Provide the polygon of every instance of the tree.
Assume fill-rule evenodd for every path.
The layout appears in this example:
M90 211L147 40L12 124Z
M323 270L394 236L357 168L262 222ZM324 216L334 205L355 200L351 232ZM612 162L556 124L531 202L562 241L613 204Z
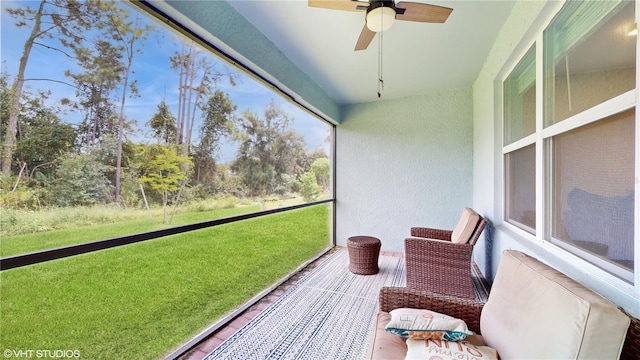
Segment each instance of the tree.
M241 142L238 152L238 156L232 167L243 179L244 183L253 196L269 193L286 191L287 180L281 176L285 174L297 176L304 171L300 165L304 160L304 140L300 135L289 129L292 119L272 101L264 109L264 120L250 111L245 111L238 121L239 131L237 137Z
M97 160L93 154L68 153L56 168L55 177L52 182L49 200L51 204L59 206L66 206L91 205L109 202L112 185L106 175L108 167Z
M10 89L8 85L8 80L9 76L7 72L3 71L0 75L0 143L4 143L4 139L10 113L10 109L11 94Z
M275 158L275 169L277 174L274 192L281 194L291 190L293 183L284 176L289 175L291 179L295 179L309 169L308 161L306 152L304 138L299 134L293 130L287 130L276 138L275 151L277 155Z
M222 137L234 133L233 113L237 110L237 106L234 105L228 94L217 89L209 99L203 109L203 120L200 129L200 143L205 152L212 157L215 156L220 147L220 141Z
M321 194L322 188L316 181L316 175L312 172L305 172L300 178L298 182L299 189L304 201L307 202L315 201L319 196Z
M171 58L172 68L179 70L179 89L176 137L177 143L185 145L185 152L187 152L190 145L192 125L195 119L195 114L199 100L209 88L209 74L212 70L212 66L205 57L202 57L196 47L183 44L180 53L177 53ZM199 82L198 86L194 86L197 78L199 78Z
M312 151L308 153L307 154L307 161L309 162L309 166L316 160L320 158L328 158L327 154L325 152L322 148L317 148Z
M120 201L121 183L122 150L125 126L125 119L124 110L128 91L134 94L138 93L135 80L130 83L131 69L133 64L134 54L141 52L141 49L136 47L137 42L145 39L152 28L152 25L140 26L140 16L136 13L135 20L126 23L125 18L129 16L128 11L122 9L118 14L114 12L109 15L111 18L112 31L114 39L123 43L126 55L126 60L124 64L124 72L118 127L118 141L115 184L115 200Z
M179 190L181 184L187 177L187 172L191 165L191 160L186 156L180 156L173 150L165 146L161 146L158 153L151 162L149 172L139 179L141 183L146 183L154 190L160 193L162 197L163 209L163 223L166 223L167 215L167 208L169 195Z
M194 160L196 169L195 174L197 182L206 181L210 187L215 186L216 163L215 158L220 148L220 142L223 137L228 136L234 133L233 115L237 108L232 102L228 94L218 90L217 89L207 102L203 109L202 118L202 123L200 127L200 144L194 152Z
M9 118L2 147L2 173L6 176L10 175L11 170L20 110L20 102L25 81L25 72L33 46L37 45L56 50L55 48L39 42L36 40L51 38L57 33L57 39L65 46L81 44L84 40L82 36L85 32L99 22L101 7L105 7L107 2L67 0L40 0L37 10L29 7L7 9L8 13L16 20L16 27L31 27L30 35L25 42L19 63L19 67L11 88Z
M231 170L231 166L228 164L220 164L217 168L217 180L215 190L219 193L227 194L238 197L245 197L246 195L242 180L235 172Z
M316 159L311 165L311 171L315 174L318 184L322 186L322 190L325 191L329 189L330 166L329 159L325 157L321 157Z
M114 123L114 105L111 100L113 93L122 79L124 68L122 61L123 46L115 46L106 40L98 40L92 48L77 47L73 49L79 67L85 70L81 73L73 73L69 70L65 71L65 75L72 78L76 87L76 94L80 101L80 106L85 109L85 118L80 128L83 141L85 145L90 147L96 145L101 136L105 133L116 136L116 127Z
M50 177L53 172L55 159L74 148L76 133L71 125L62 122L58 116L59 109L46 105L49 94L42 92L35 94L25 90L22 95L19 118L20 125L16 134L16 138L14 156L18 162L13 162L13 171L17 170L23 179L28 179L34 175L34 171L42 172L44 177ZM7 80L9 75L3 72L0 78L0 129L5 130L8 124L10 91ZM0 131L0 143L4 140L5 131ZM44 169L53 169L48 172Z
M0 142L5 145L5 137L8 133L7 130L9 122L11 102L12 95L11 94L11 90L9 87L9 76L7 72L3 71L0 75ZM3 173L2 173L2 175L8 175Z
M46 176L53 175L43 170L47 166L52 169L55 161L61 156L75 149L76 133L72 125L61 122L56 110L45 105L46 93L39 96L30 98L24 105L20 119L21 123L17 135L15 158L25 166L25 174L29 174L37 169Z
M158 104L157 111L149 121L147 125L151 128L152 134L161 144L175 144L176 140L176 118L171 112L166 102L163 100Z
M202 99L206 98L211 92L211 87L215 86L226 77L231 85L235 85L235 79L236 75L232 72L225 73L215 70L217 62L213 62L196 47L183 44L180 53L176 52L171 58L172 68L178 70L179 74L179 81L178 88L179 92L178 103L176 135L176 140L178 144L182 144L184 153L188 153L191 145L193 130L196 118L196 112L200 104Z

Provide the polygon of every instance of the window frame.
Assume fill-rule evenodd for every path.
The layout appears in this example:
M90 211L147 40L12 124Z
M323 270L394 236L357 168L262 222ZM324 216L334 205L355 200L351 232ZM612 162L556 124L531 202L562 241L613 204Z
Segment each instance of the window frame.
M517 234L530 240L534 240L540 236L539 226L540 222L539 216L540 214L538 200L541 194L538 184L538 179L541 172L538 166L540 148L538 139L539 129L539 108L541 100L540 95L541 91L539 71L540 55L541 48L538 48L538 43L536 38L531 41L527 42L511 61L501 77L498 78L500 93L499 99L500 119L500 136L502 168L502 209L501 214L504 225L509 229ZM534 133L523 137L508 144L505 144L505 126L504 121L505 117L504 110L504 82L516 68L520 62L532 49L535 51L535 60L536 76L535 80L536 92L535 98L536 104L535 125L536 129ZM523 149L531 145L535 146L536 160L535 170L536 178L535 182L536 204L536 226L532 233L507 221L506 215L507 207L508 184L506 182L507 171L506 167L507 157L506 155L515 151Z
M569 0L549 5L548 12L541 13L544 17L536 28L532 28L504 64L503 68L496 76L498 116L502 169L501 199L499 206L502 210L497 214L500 218L501 225L511 232L565 261L570 265L602 280L619 290L634 296L640 295L640 215L640 172L640 117L638 106L640 102L640 92L637 87L640 82L640 42L636 36L636 84L635 88L545 128L544 121L544 96L545 92L544 73L544 32ZM552 157L551 139L555 136L604 119L612 115L635 108L635 154L634 209L635 213L634 234L634 267L631 279L626 281L595 264L586 260L558 245L559 240L553 241L551 234L552 214L551 203L553 186ZM527 54L531 47L535 47L536 55L536 104L535 109L536 129L535 133L505 145L504 82L520 62ZM530 233L507 221L506 214L508 187L506 175L506 154L533 144L535 145L536 159L535 171L536 203L536 225L534 233ZM640 5L636 0L635 9L636 27L640 22Z
M538 77L539 50L535 41L527 45L524 50L511 65L510 68L500 82L501 94L501 114L502 122L501 134L503 174L503 204L504 208L502 214L506 223L519 232L528 236L535 236L538 232L537 226L529 231L525 229L530 227L523 225L519 226L507 221L506 216L510 207L507 196L511 188L507 182L507 179L509 175L507 167L507 155L526 148L533 145L536 156L535 164L538 160L537 156L539 147L537 141L538 124L537 109L540 102L538 95L540 89L540 85ZM534 81L535 89L535 106L536 110L535 121L535 129L534 133L524 136L517 140L513 140L507 144L506 136L505 132L506 128L505 121L505 107L504 100L505 94L504 90L505 86L505 82L509 77L518 67L523 59L528 56L530 51L533 51L535 55L535 67L536 76ZM537 178L535 192L536 204L536 209L538 209L537 202L539 191L537 187ZM539 170L536 165L534 172L538 177ZM539 224L537 216L539 211L536 210L536 216L535 223Z

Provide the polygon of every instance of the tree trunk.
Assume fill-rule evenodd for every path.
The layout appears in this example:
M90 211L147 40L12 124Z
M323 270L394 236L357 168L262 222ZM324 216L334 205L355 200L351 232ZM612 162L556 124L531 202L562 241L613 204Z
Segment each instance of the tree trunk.
M172 213L169 219L169 224L173 223L172 222L173 216L176 214L178 205L180 200L181 194L184 188L184 184L181 186L176 198Z
M118 133L117 156L116 164L115 185L115 201L119 203L121 190L121 179L122 157L123 148L124 126L124 111L126 99L128 82L133 60L135 37L133 34L129 44L128 55L128 62L124 78L123 89L119 119Z
M152 219L152 215L144 190L142 183L139 183L140 188L145 204L147 210L150 217L150 219Z
M27 165L27 164L28 163L24 162L18 175L16 180L15 184L12 189L12 192L15 192L19 184L20 179L23 172Z
M187 76L189 80L189 84L187 88L188 93L188 97L186 101L187 108L185 114L185 126L184 130L185 134L185 138L183 150L183 155L189 154L188 153L190 145L190 137L189 130L192 126L191 123L193 120L191 117L191 107L195 105L192 100L194 90L193 85L195 79L196 73L196 53L195 49L191 46L190 51L189 62L187 72Z
M182 52L179 61L180 70L179 89L178 124L178 130L176 138L176 144L182 144L183 140L185 124L186 96L187 87L186 84L188 80L188 63L187 65L188 58L186 54L186 51L183 44Z
M20 109L20 100L23 88L25 71L34 42L41 34L41 20L42 14L46 0L41 0L38 11L35 15L34 24L30 36L25 42L23 53L20 59L19 68L11 90L11 98L10 113L2 154L2 175L9 176L11 172L12 161Z
M205 80L208 74L208 70L206 67L202 76L200 83L196 91L196 99L194 103L194 106L190 115L189 126L187 130L187 142L186 140L187 148L187 154L189 149L191 142L196 113L197 105L202 97L204 85ZM195 78L195 68L193 75Z
M166 224L167 222L167 214L168 196L168 192L169 191L165 190L163 192L163 224Z

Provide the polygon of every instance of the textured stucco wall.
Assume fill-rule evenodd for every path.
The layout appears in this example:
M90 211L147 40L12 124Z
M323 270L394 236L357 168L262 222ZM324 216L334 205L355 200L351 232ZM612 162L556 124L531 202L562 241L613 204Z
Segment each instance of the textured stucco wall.
M404 238L408 235L410 226L428 226L453 229L464 206L472 206L472 96L470 87L443 91L419 96L346 106L342 108L344 121L336 129L336 150L337 154L336 171L337 194L336 215L336 243L345 247L348 236L369 235L381 238L383 250L404 252Z
M523 54L530 46L535 35L559 8L563 3L552 1L522 1L515 5L510 16L499 34L481 71L473 86L473 207L489 219L492 223L474 249L474 258L489 280L494 278L502 253L506 249L513 249L525 252L556 268L587 287L599 293L637 317L640 316L640 300L635 296L614 287L606 281L588 273L552 252L541 242L523 238L503 225L502 188L503 184L502 143L500 110L496 100L500 95L498 81L508 69L508 65Z

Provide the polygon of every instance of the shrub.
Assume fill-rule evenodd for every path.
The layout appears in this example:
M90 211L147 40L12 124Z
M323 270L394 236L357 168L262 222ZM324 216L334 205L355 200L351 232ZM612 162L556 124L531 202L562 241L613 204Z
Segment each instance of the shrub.
M50 198L51 204L60 206L91 205L108 202L113 187L105 174L109 170L107 166L97 161L93 156L84 154L69 154L62 161L55 171L56 177L53 182L51 187Z
M305 202L309 202L314 201L319 197L322 191L322 186L318 185L316 179L316 175L312 172L308 172L303 174L298 182L301 194Z
M217 200L217 207L222 209L226 209L235 208L237 205L239 201L237 197L232 196L228 196Z

